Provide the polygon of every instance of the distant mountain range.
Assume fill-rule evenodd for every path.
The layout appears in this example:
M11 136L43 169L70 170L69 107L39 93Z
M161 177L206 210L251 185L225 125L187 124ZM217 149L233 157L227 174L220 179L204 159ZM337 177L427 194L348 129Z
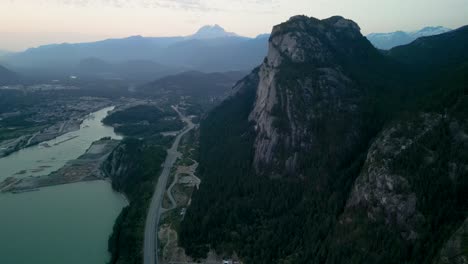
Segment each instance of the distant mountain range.
M2 50L0 50L0 56L3 56L12 53L10 51Z
M193 35L188 38L199 39L209 39L227 37L241 37L235 33L230 32L226 32L222 27L217 24L213 25L208 25L201 28Z
M184 68L180 67L173 67L162 65L150 60L128 60L121 62L110 62L94 57L89 57L80 61L75 69L76 75L80 76L81 79L100 79L115 80L120 79L136 81L140 81L153 80L167 75L179 73L184 71Z
M233 90L231 89L235 84L235 83L247 74L247 72L239 71L224 72L204 73L196 71L191 71L178 74L167 76L157 80L141 86L138 91L154 95L171 94L178 97L183 96L190 96L196 98L208 99L209 100L215 98L220 99L226 97Z
M367 39L377 48L387 50L397 46L409 44L415 40L420 37L430 36L445 33L453 29L446 28L441 26L437 26L435 27L426 27L420 30L411 32L398 31L394 32L386 33L374 33L367 35Z
M18 80L19 79L18 75L14 72L0 65L0 85L3 85L10 84Z
M24 72L28 75L52 73L69 74L78 74L83 69L82 61L91 58L104 61L108 64L128 64L128 62L151 62L158 65L153 67L158 71L163 68L172 69L196 70L205 72L246 70L250 70L261 63L267 52L268 35L261 35L256 38L243 37L226 31L218 25L203 27L194 34L186 37L148 37L136 36L120 39L109 39L96 42L71 44L67 43L47 45L29 49L23 52L3 56L2 61L18 72ZM153 76L152 80L160 76ZM40 68L42 73L37 73ZM119 72L112 70L114 74Z
M432 264L449 263L467 263L468 255L468 80L468 26L435 36L421 37L410 44L396 47L387 52L378 51L361 33L359 26L351 20L340 17L321 19L297 16L273 28L268 55L260 66L235 85L233 94L207 114L200 122L198 153L199 170L197 176L204 180L196 192L177 231L180 245L191 258L203 260L213 248L222 254L232 254L243 263L321 263L327 264L380 263ZM418 35L435 34L436 30L425 30Z

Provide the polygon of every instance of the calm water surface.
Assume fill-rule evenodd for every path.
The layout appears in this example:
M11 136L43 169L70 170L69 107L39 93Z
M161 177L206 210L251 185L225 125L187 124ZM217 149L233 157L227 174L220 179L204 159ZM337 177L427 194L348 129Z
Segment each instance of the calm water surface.
M8 177L13 176L18 178L32 176L46 175L61 168L68 161L77 158L85 152L93 142L103 137L110 137L121 140L121 136L115 134L112 127L104 126L101 121L107 116L108 111L110 111L115 107L108 107L89 115L81 125L80 130L68 133L54 139L29 148L23 149L8 156L0 159L0 182ZM44 147L46 145L51 147Z
M123 196L113 191L109 183L104 181L94 181L43 188L39 191L16 194L0 194L0 264L42 263L51 264L104 264L110 259L107 250L107 241L110 234L115 220L121 210L127 203ZM114 133L112 128L104 126L101 121L112 107L93 113L83 123L79 131L69 133L50 141L46 142L50 147L35 146L22 150L7 157L0 159L0 181L10 176L21 177L44 175L56 170L63 166L67 161L78 157L88 149L92 142L106 136L118 139L121 137Z

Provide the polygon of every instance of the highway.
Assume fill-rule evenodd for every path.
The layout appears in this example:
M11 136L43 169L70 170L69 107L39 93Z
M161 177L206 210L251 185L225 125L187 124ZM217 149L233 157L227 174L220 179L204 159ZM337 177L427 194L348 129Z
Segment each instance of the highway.
M143 254L144 264L158 264L158 253L157 234L161 213L162 201L164 196L165 190L171 169L177 159L182 154L177 151L181 138L196 126L191 121L191 120L183 115L176 106L171 107L177 112L181 120L187 124L185 128L177 135L170 149L167 150L167 155L163 165L163 169L158 179L148 212L145 225L144 242L144 250Z

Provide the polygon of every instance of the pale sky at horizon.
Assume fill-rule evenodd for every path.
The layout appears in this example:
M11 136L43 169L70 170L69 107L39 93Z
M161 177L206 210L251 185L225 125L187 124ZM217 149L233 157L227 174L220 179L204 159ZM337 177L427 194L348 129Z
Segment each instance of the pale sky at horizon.
M468 0L236 0L87 0L0 0L0 49L17 51L36 46L51 43L95 41L107 38L117 38L135 35L152 36L171 36L190 35L204 25L211 24L219 24L228 31L250 37L269 32L273 26L287 20L291 16L301 14L321 18L339 15L352 19L360 25L363 34L401 30L410 31L419 29L425 26L442 26L455 28L468 24Z

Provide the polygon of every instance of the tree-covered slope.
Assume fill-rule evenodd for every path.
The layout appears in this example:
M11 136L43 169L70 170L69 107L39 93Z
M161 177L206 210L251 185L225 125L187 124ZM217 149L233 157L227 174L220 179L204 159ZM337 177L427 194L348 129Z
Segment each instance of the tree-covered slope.
M180 130L183 126L182 122L176 118L176 114L172 111L168 110L164 111L157 107L152 105L137 105L126 109L114 112L105 118L102 123L114 126L116 132L131 137L149 137L157 134L163 132Z
M158 96L165 95L171 95L178 98L181 96L189 96L197 98L203 98L207 99L217 97L224 97L228 95L233 85L246 74L243 72L239 72L235 71L231 72L226 72L204 73L196 71L192 71L188 72L184 72L179 74L167 76L139 87L139 91L152 95Z
M236 252L245 263L433 263L442 257L457 260L443 252L447 242L460 227L468 214L467 182L468 160L467 62L464 50L454 48L446 58L441 55L446 47L457 47L468 44L465 31L461 30L422 39L383 56L365 40L354 22L338 17L322 20L304 17L296 17L276 27L270 39L270 50L263 64L233 88L238 92L216 108L202 121L200 131L200 173L203 183L194 196L180 230L181 242L189 254L197 258L204 256L210 248L227 255ZM429 66L422 58L433 55L437 58ZM435 44L428 49L421 41Z
M458 29L439 35L419 38L414 42L408 45L396 47L392 49L388 52L391 57L406 64L426 70L444 70L445 67L449 68L456 64L466 63L468 59L468 52L466 49L466 44L468 41L468 26L465 26Z
M0 65L0 85L12 84L18 81L19 79L18 75L12 71Z
M451 31L451 29L440 26L433 27L426 27L421 29L421 30L410 32L399 31L387 33L373 33L366 36L374 46L379 49L388 50L394 47L408 44L421 37L437 35Z
M172 138L165 138L161 136L155 136L151 138L142 140L129 138L123 140L103 164L103 171L109 176L112 181L112 187L117 191L123 192L128 199L130 204L122 210L114 225L112 234L108 242L108 249L111 254L110 264L135 264L142 263L143 257L142 258L145 223L147 211L149 206L156 182L166 155L166 150L171 143Z

